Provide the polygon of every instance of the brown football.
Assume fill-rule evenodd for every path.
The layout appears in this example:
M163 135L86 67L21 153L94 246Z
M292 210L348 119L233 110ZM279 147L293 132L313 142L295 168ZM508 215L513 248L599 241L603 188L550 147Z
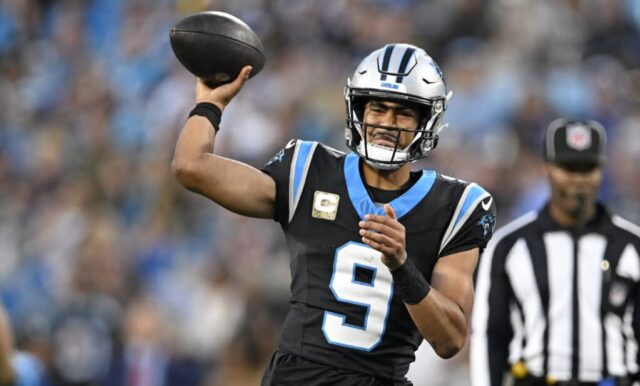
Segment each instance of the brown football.
M264 49L260 40L256 34L248 25L238 18L227 13L210 11L198 13L187 17L178 22L170 31L170 41L174 54L183 66L194 75L204 79L211 86L215 86L229 82L236 78L243 66L249 65L253 67L250 77L254 76L261 71L265 63Z

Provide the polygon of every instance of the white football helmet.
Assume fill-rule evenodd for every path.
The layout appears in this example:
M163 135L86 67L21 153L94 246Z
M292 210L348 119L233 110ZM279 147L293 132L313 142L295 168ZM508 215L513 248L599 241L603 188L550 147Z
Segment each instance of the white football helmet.
M446 125L439 124L447 106L447 102L451 95L447 90L440 68L423 49L407 44L389 44L373 52L362 61L347 84L345 90L346 112L347 117L345 134L347 146L373 167L383 170L394 170L405 164L425 157L437 146L438 134ZM395 147L392 148L371 143L367 140L366 126L363 120L365 103L371 99L386 100L398 103L407 103L419 109L421 120L416 130L411 130L368 124L397 132ZM399 148L400 131L415 131L415 136L412 142L404 148Z

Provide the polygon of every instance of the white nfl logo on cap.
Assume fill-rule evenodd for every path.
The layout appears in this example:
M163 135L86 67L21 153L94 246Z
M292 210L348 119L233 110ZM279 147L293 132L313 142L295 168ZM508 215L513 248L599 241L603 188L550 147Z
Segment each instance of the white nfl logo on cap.
M574 149L580 151L587 149L591 146L592 141L591 130L583 125L573 125L568 127L567 128L567 143L569 147Z

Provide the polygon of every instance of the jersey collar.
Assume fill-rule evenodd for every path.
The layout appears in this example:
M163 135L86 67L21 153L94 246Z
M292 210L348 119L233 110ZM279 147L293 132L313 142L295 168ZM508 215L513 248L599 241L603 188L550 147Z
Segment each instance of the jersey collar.
M384 209L381 207L377 207L367 192L360 173L359 162L360 158L355 153L350 153L345 157L344 168L344 173L349 197L353 206L362 220L366 214L384 215ZM395 211L398 219L404 216L420 202L429 192L434 183L436 176L434 171L423 170L420 178L411 188L389 203Z

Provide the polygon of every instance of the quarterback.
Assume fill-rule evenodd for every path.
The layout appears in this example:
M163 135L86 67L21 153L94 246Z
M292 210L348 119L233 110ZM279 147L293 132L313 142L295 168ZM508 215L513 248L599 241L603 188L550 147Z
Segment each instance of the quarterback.
M405 376L419 344L425 338L439 356L449 358L465 345L473 299L473 275L480 253L494 232L495 206L492 196L480 186L443 175L431 170L411 170L411 164L436 148L449 95L439 66L420 48L406 44L389 44L371 53L359 65L345 87L346 119L345 140L350 151L346 154L314 141L292 140L260 170L214 153L215 139L223 109L241 89L252 68L246 66L235 81L212 89L198 79L195 105L179 136L172 166L181 185L208 198L231 211L246 216L275 219L284 231L291 258L291 306L277 347L262 381L263 385L411 385Z

